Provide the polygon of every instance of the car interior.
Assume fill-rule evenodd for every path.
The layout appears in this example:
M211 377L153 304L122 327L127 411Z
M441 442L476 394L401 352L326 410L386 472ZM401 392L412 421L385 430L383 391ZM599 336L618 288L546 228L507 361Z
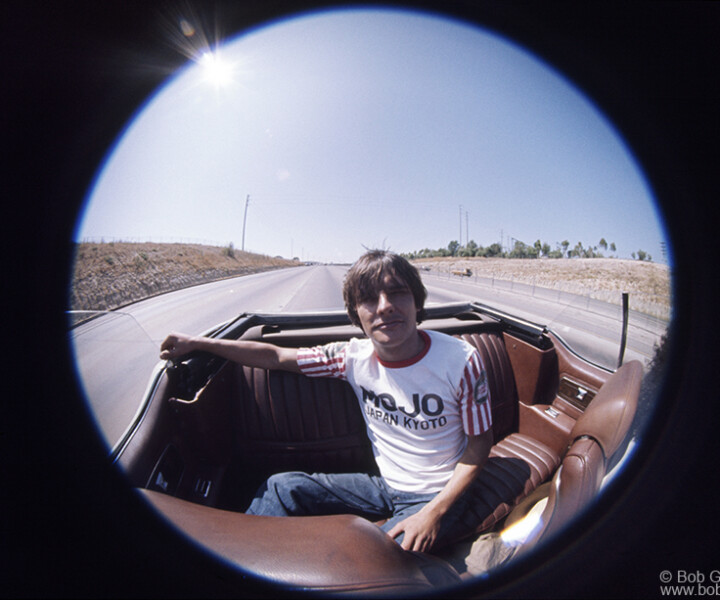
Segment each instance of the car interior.
M644 369L638 361L630 361L612 372L583 360L548 329L507 316L477 304L456 304L428 308L428 317L420 326L461 337L479 349L487 371L493 418L494 446L480 476L482 486L473 506L482 525L430 553L404 551L373 523L355 514L311 517L268 517L243 514L256 490L269 475L282 471L333 472L376 471L360 405L347 382L246 367L200 352L160 366L137 421L114 451L114 458L132 484L159 513L202 546L247 573L295 589L339 593L391 595L426 592L464 583L556 534L593 500L616 454L621 453L635 414ZM343 312L317 315L245 315L209 334L214 336L268 341L297 348L357 336L362 333L349 325ZM510 535L522 522L533 526L518 538Z

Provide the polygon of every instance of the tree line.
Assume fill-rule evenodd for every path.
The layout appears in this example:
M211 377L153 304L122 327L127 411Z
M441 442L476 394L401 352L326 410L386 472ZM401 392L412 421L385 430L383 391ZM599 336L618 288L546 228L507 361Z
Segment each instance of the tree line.
M445 257L484 257L519 258L605 258L604 252L616 253L616 243L608 243L603 237L596 246L585 246L579 241L572 248L569 241L565 240L552 249L549 244L538 239L534 244L530 245L515 239L512 248L507 250L498 242L485 247L478 245L473 239L463 246L456 240L451 241L447 247L436 249L425 248L421 250L403 253L406 258L411 259ZM631 253L633 260L652 261L652 256L643 250Z

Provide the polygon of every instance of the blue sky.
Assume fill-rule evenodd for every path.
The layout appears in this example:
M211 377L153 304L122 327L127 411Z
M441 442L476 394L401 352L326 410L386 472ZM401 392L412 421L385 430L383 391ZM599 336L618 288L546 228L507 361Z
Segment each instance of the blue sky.
M618 257L627 257L641 249L662 263L661 242L666 239L649 187L622 139L594 105L559 73L511 41L483 29L431 15L387 10L358 9L309 14L248 32L217 46L214 59L222 68L214 73L196 51L202 36L190 20L177 19L178 50L193 56L136 114L99 169L76 228L75 239L180 240L242 245L245 204L248 197L245 249L269 255L297 256L305 260L351 262L367 247L385 247L400 252L447 246L451 240L489 245L513 240L595 245L603 238L616 244Z

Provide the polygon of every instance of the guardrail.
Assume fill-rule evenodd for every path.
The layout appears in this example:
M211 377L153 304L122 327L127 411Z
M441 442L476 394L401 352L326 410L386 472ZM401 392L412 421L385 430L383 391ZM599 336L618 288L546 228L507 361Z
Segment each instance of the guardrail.
M486 276L475 273L459 277L456 271L443 271L432 269L423 273L429 273L441 279L452 280L462 283L471 283L492 289L516 293L565 305L582 307L586 310L621 318L622 310L622 297L624 290L598 290L576 285L569 282L561 282L553 288L539 285L534 281L520 280L514 278L506 279L493 276ZM667 323L671 318L672 298L629 290L629 306L633 313L633 322L644 319L658 319Z

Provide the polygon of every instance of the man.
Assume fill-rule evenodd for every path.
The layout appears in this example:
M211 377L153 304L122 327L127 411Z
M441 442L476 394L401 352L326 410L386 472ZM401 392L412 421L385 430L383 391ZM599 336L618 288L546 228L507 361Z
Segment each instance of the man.
M350 320L361 328L367 337L310 348L284 348L261 342L216 340L172 334L162 343L161 359L169 359L196 350L204 350L245 365L267 369L283 369L313 376L335 377L349 381L362 407L380 476L360 473L327 474L285 473L274 475L261 487L246 513L277 516L343 513L361 514L378 520L388 518L382 528L406 550L425 551L468 526L469 489L487 459L493 441L490 404L484 367L476 349L466 342L438 332L418 330L417 324L422 320L426 292L416 269L405 259L391 252L374 250L366 253L352 266L345 279L343 293Z

